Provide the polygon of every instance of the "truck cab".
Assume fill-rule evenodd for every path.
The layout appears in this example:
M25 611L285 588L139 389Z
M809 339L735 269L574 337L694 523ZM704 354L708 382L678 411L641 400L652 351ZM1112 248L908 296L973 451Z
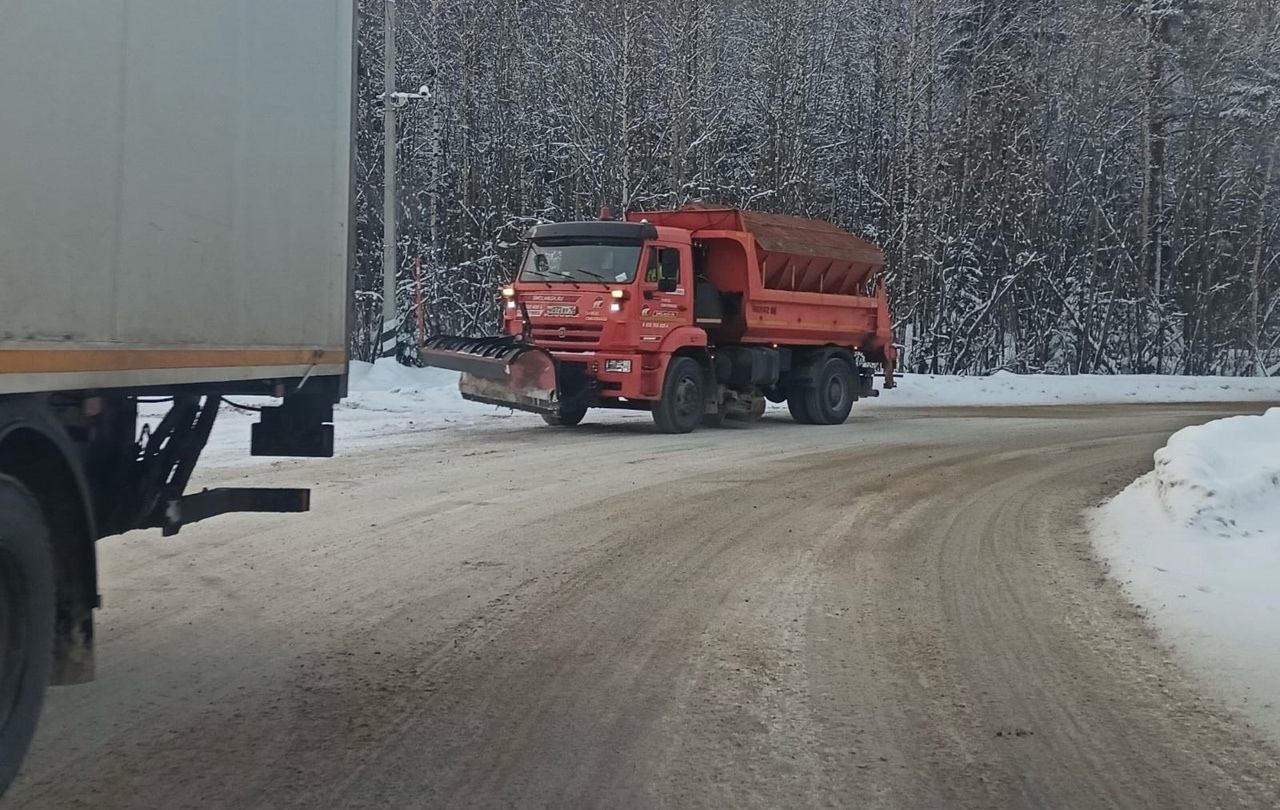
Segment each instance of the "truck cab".
M706 349L708 335L696 322L692 246L687 230L656 227L650 224L601 221L542 226L533 230L514 282L503 290L505 333L522 336L553 357L570 383L561 393L562 409L575 413L581 409L650 401L660 397L668 359L682 349Z

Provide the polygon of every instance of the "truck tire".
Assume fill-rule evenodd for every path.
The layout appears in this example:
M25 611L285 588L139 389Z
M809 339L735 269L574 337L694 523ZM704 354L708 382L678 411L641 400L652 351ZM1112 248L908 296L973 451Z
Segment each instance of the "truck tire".
M802 388L795 388L788 395L786 399L789 411L794 421L800 424L813 424L814 420L808 408L808 399L806 389Z
M700 423L705 409L704 394L704 371L696 361L688 357L676 357L669 363L661 397L652 407L653 420L661 432L675 434L692 432Z
M776 386L763 389L763 394L768 401L775 404L780 404L786 402L788 398L786 390Z
M820 367L815 386L805 390L805 404L814 424L829 425L843 424L847 420L856 396L857 382L853 369L849 363L840 357L829 357Z
M50 675L53 654L55 598L53 564L48 526L38 503L26 487L11 477L0 475L0 795L5 791L18 772L36 727Z
M546 424L556 427L573 427L579 425L582 421L588 409L585 405L578 407L561 409L557 414L542 414L542 418Z

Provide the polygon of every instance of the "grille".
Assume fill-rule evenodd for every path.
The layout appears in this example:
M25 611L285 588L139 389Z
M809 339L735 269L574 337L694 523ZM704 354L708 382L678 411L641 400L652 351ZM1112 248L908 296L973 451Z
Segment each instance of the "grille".
M603 331L603 324L582 324L540 325L535 323L532 330L535 343L549 345L581 347L594 346L599 345Z

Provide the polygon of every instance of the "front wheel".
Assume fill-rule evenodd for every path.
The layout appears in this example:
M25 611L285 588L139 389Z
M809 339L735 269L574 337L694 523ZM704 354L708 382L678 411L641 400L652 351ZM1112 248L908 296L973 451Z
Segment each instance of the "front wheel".
M49 530L40 506L28 489L15 479L0 474L0 795L4 792L17 774L36 727L51 669L54 639L54 582Z
M652 413L655 424L661 432L674 434L691 432L699 425L704 412L704 374L701 366L690 357L676 357L669 363L661 397L653 406Z
M542 418L546 424L556 427L574 427L581 423L588 409L585 405L571 408L562 408L557 414L542 414Z

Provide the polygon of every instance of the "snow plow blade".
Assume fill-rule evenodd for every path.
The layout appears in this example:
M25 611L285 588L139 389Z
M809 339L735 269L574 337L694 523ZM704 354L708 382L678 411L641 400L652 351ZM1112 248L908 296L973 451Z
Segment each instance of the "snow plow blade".
M551 355L512 335L480 338L438 336L428 339L421 348L420 357L424 365L461 372L458 389L465 400L543 414L558 414L560 406L558 394L556 364Z

